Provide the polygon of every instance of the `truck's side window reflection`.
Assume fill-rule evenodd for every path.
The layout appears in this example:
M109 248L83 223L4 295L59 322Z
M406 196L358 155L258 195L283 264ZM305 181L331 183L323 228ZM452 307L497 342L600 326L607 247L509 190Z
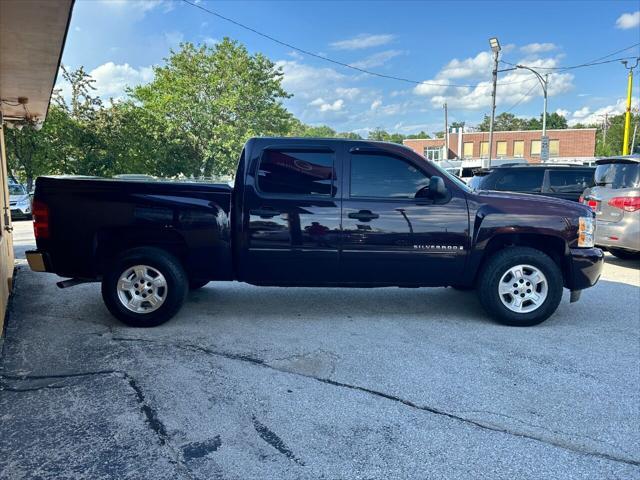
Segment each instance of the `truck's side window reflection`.
M334 153L326 151L302 151L266 150L261 159L258 172L258 187L262 192L276 194L320 195L327 196L334 194L333 183L335 178L334 165Z
M351 158L351 172L350 197L406 198L414 198L417 191L428 185L430 179L410 163L399 158L382 154L353 154Z

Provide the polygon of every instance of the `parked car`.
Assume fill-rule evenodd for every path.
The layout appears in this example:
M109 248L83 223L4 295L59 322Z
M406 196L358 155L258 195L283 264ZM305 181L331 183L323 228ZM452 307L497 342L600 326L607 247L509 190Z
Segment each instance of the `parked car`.
M18 183L9 183L10 206L11 218L14 219L31 219L31 199L25 187Z
M474 192L461 181L406 147L390 143L334 139L256 138L248 141L240 156L234 188L227 185L38 177L34 202L36 250L26 253L32 270L52 272L72 279L59 283L63 288L84 281L101 281L103 300L112 314L129 325L147 327L165 322L180 309L189 287L195 290L212 280L237 280L257 285L368 287L397 286L401 287L452 286L477 289L482 306L497 320L508 325L532 325L542 322L556 310L565 287L571 291L571 301L577 300L581 291L597 283L605 257L600 249L593 248L593 212L586 206L562 200L509 193Z
M593 209L596 215L597 225L595 240L596 244L604 248L617 257L624 259L640 259L640 155L623 157L615 157L598 160L595 175L595 186L585 190L582 201Z
M477 190L487 190L506 191L535 194L564 199L578 202L585 189L594 185L595 167L551 164L522 164L476 170L474 177L469 182L469 186Z

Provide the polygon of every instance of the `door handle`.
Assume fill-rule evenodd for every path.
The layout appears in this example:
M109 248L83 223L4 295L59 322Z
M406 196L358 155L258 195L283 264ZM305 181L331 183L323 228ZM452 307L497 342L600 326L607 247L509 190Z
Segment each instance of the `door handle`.
M359 220L364 222L368 222L374 219L380 218L379 217L379 215L371 212L370 210L361 210L358 212L353 212L348 214L348 218L353 219Z
M262 208L258 209L253 209L249 211L250 215L258 216L263 219L267 218L271 218L279 215L280 213L279 211L269 208Z

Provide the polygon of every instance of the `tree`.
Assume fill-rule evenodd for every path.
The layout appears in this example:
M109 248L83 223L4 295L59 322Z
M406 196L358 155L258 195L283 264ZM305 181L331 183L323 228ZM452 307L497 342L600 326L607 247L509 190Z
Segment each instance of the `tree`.
M419 133L415 134L411 134L406 136L407 139L427 139L431 138L429 134L428 133L424 131L420 131Z
M384 141L402 144L404 139L407 137L399 133L390 133L380 128L376 128L368 133L368 139L378 141Z
M621 155L624 136L624 114L608 116L608 125L606 137L606 143L604 139L604 132L601 124L591 126L597 128L596 141L596 156L606 156ZM640 121L640 114L632 114L630 138L633 134L634 125ZM637 137L634 148L637 154L640 149L639 140Z
M281 86L283 73L274 63L261 54L250 55L245 47L232 40L227 38L213 47L204 45L197 47L190 43L182 43L179 51L171 51L163 66L154 67L155 78L151 83L136 87L130 92L133 99L153 117L153 125L160 125L164 134L179 140L182 146L194 156L195 163L183 172L187 175L204 176L232 174L244 142L250 137L260 135L283 135L290 131L292 116L282 105L281 100L291 97Z
M542 130L542 113L538 118L534 117L527 119L517 117L513 114L507 112L503 112L496 116L494 122L494 131L532 130ZM555 112L553 113L547 113L547 129L562 129L569 128L565 117ZM478 129L484 132L489 131L490 123L490 117L485 115L483 121L478 125Z

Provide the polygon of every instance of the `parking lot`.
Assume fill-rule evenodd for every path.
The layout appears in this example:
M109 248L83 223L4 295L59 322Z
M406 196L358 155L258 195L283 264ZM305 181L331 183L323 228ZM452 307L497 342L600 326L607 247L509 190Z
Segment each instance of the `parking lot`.
M443 289L323 289L261 288L235 283L212 284L192 294L180 314L166 325L146 330L127 328L112 318L103 305L98 284L87 284L60 291L56 286L57 276L29 272L23 252L34 245L30 222L15 222L15 240L19 269L3 348L0 405L0 478L237 479L454 478L640 478L640 262L624 262L608 255L602 280L570 306L567 292L556 314L537 328L511 328L495 324L483 313L474 293Z

